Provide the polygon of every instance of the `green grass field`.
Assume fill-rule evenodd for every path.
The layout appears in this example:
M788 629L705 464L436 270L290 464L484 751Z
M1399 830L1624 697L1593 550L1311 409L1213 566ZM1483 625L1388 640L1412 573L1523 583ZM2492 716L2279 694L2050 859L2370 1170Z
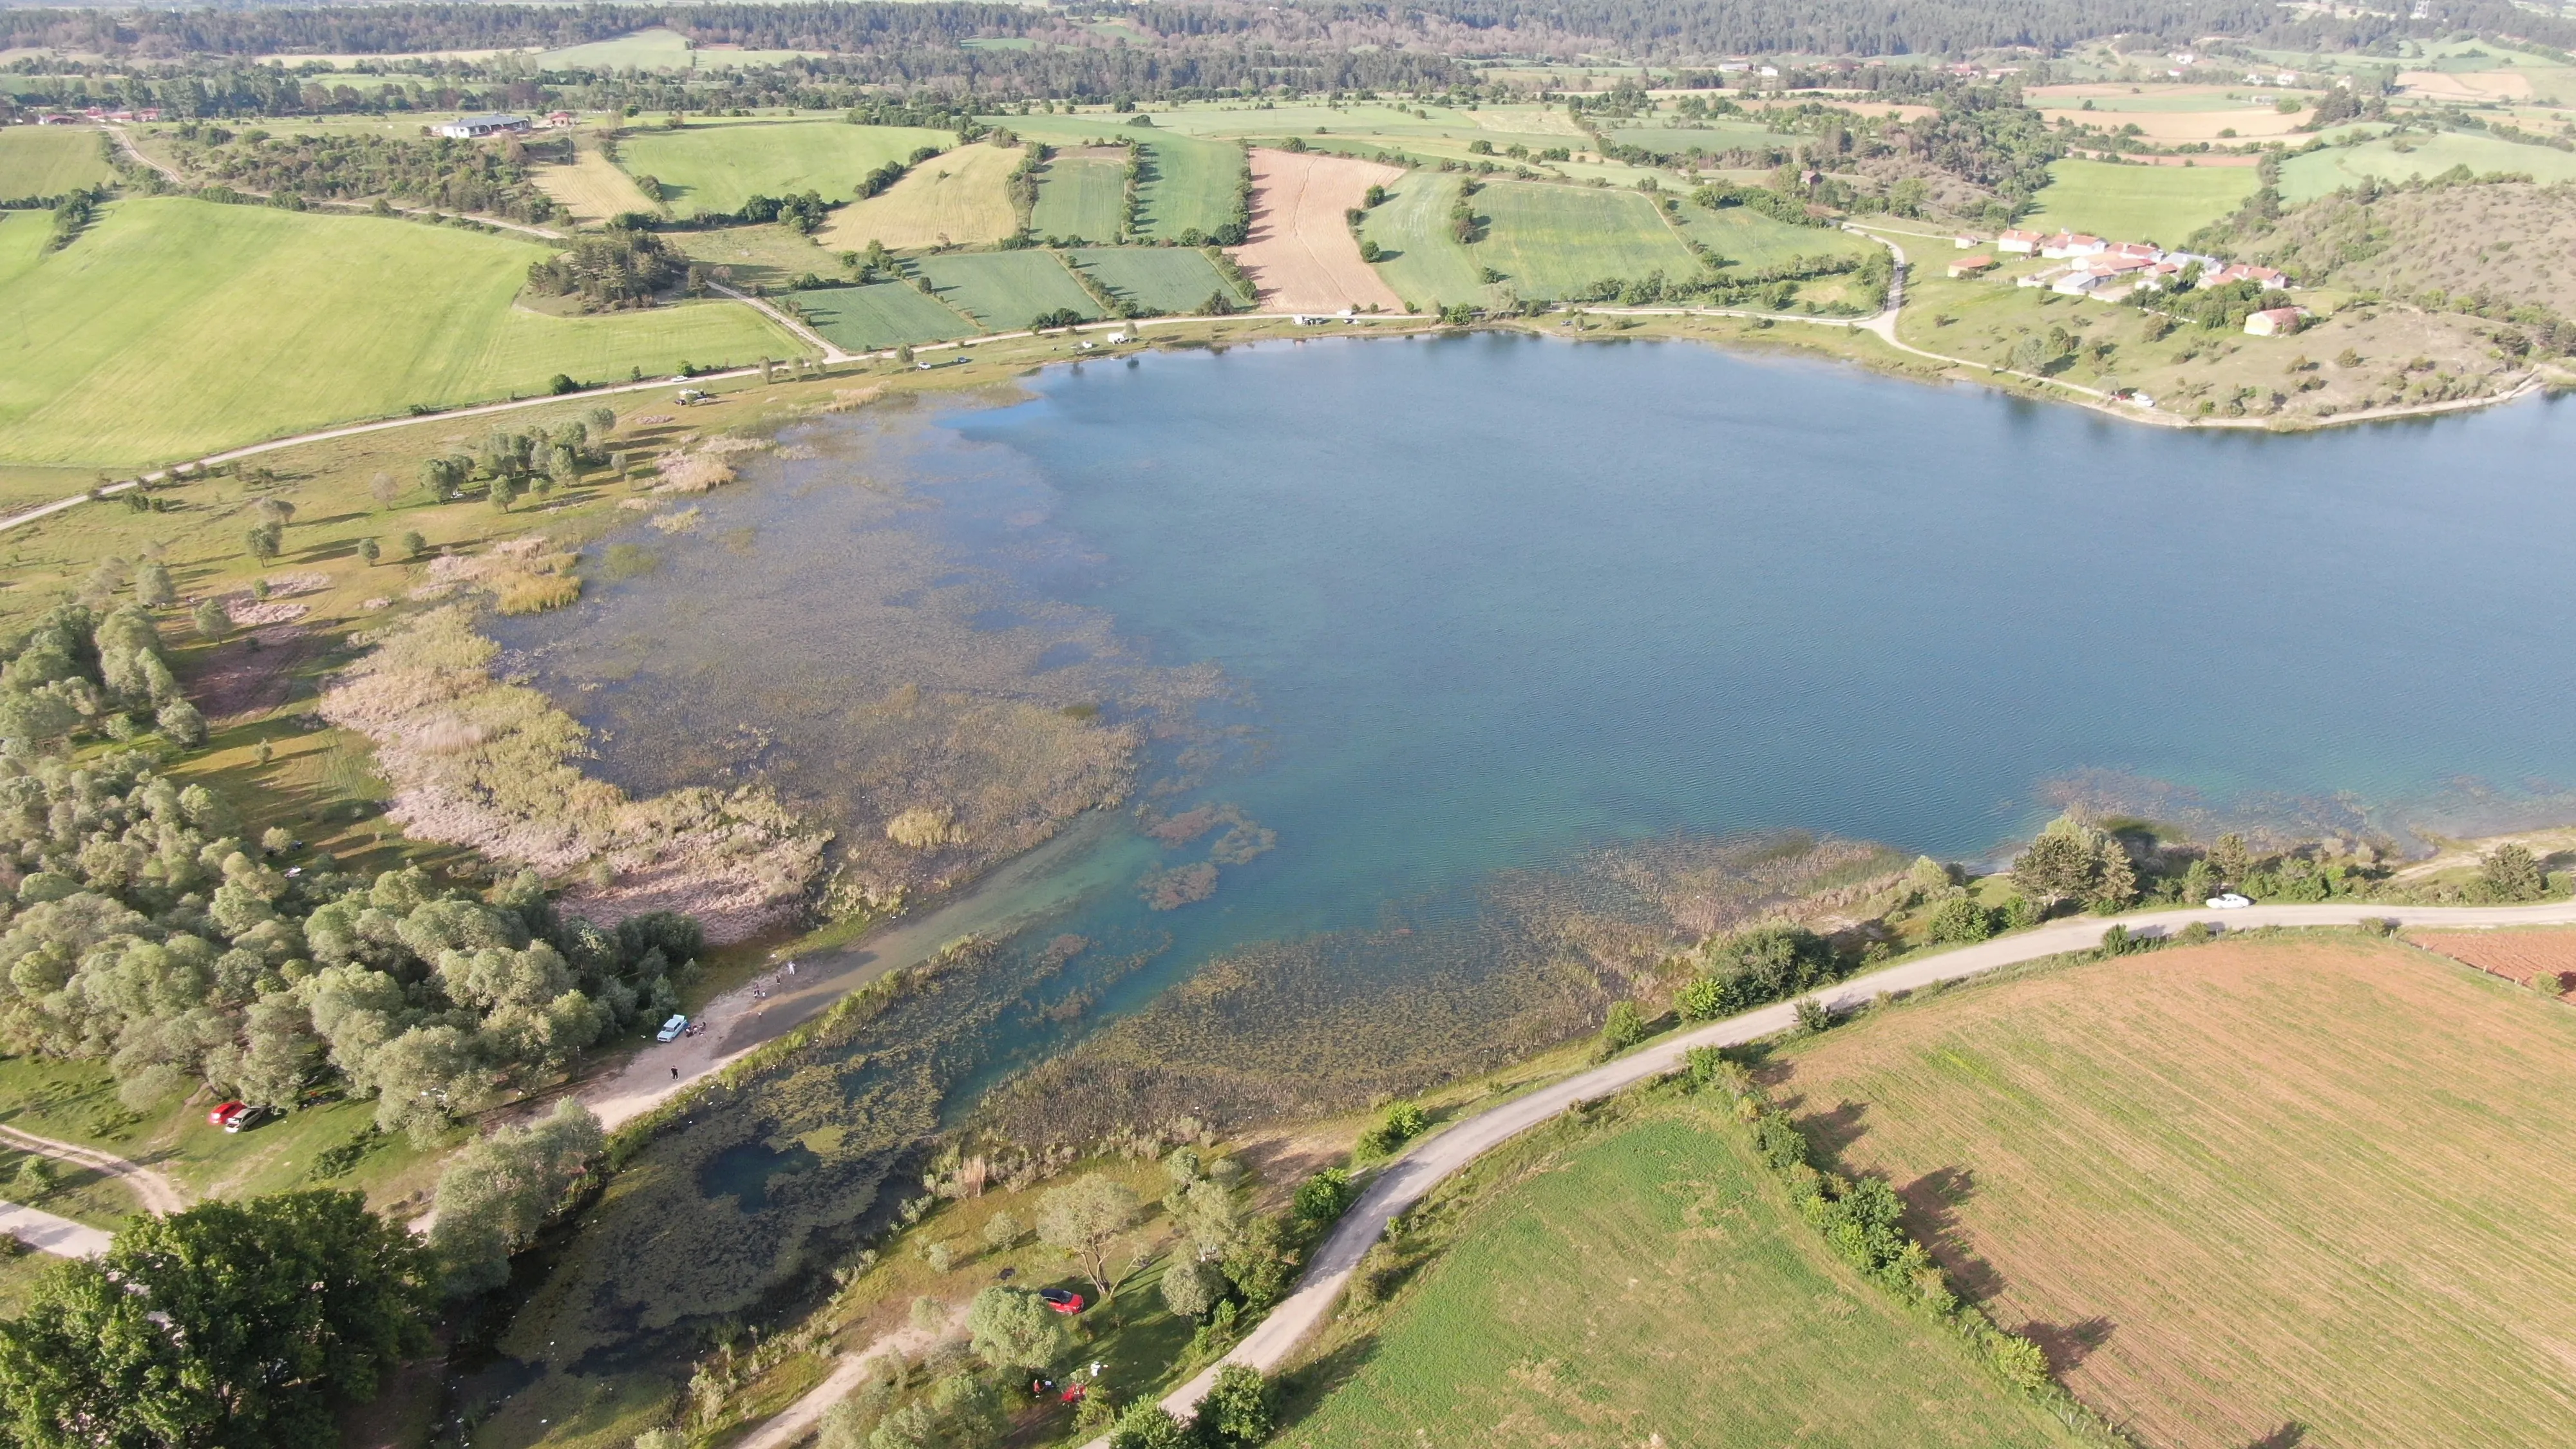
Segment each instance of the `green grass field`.
M0 225L0 461L125 466L189 458L221 447L401 411L413 404L450 405L540 391L557 372L591 381L673 371L682 359L707 364L796 355L797 343L749 307L717 301L569 319L513 307L529 266L548 251L526 241L407 222L159 198L122 201L66 251L46 252L47 217L12 213Z
M846 349L863 351L970 336L981 330L971 321L907 283L885 282L863 286L826 288L795 293L793 298L814 330Z
M1100 248L1075 250L1067 254L1068 260L1114 294L1150 311L1174 314L1198 314L1212 295L1223 293L1240 306L1250 301L1241 289L1228 282L1200 249L1177 248Z
M1009 194L1009 179L1025 158L1026 149L981 143L954 149L914 168L884 193L838 210L819 238L835 250L861 250L872 240L899 251L1001 241L1015 233L1020 222Z
M619 163L631 176L653 176L664 184L667 202L679 216L737 211L752 194L779 196L815 191L831 202L851 201L860 177L888 161L902 161L922 146L953 147L957 138L951 132L922 128L855 126L840 121L812 120L722 125L694 125L679 131L641 129L620 142Z
M1658 216L1653 202L1637 192L1530 183L1498 182L1486 186L1472 199L1478 216L1488 218L1487 237L1472 249L1478 263L1502 273L1505 285L1520 297L1553 299L1573 294L1603 279L1637 279L1659 269L1672 278L1691 276L1700 264Z
M2114 240L2142 240L2177 248L2198 229L2236 210L2258 188L2259 178L2251 167L2178 167L2118 164L2085 160L2060 160L2050 167L2052 182L2038 194L2039 210L2018 224L2027 229L2084 232Z
M1846 1449L2068 1445L2076 1441L2036 1406L2013 1395L1951 1338L1836 1263L1726 1124L1691 1102L1647 1106L1640 1118L1597 1131L1562 1125L1474 1170L1471 1179L1506 1183L1462 1218L1460 1240L1395 1299L1375 1337L1319 1367L1329 1378L1338 1361L1357 1364L1343 1383L1274 1441L1291 1449L1397 1449L1426 1444L1522 1449L1575 1445L1661 1445L1729 1449L1808 1444Z
M1383 251L1375 266L1390 288L1411 306L1424 309L1456 303L1485 303L1492 292L1481 280L1479 260L1451 234L1449 217L1463 183L1460 177L1416 169L1395 184L1382 204L1371 209L1360 230L1363 240L1376 242Z
M1068 309L1090 320L1102 316L1098 305L1055 255L1040 249L1007 252L934 256L916 262L917 270L932 281L940 301L967 313L992 331L1007 331L1023 329L1035 316Z
M1210 236L1234 217L1238 185L1245 166L1242 150L1232 143L1159 133L1145 140L1146 177L1140 184L1140 235L1148 239L1180 241L1190 231Z
M1053 158L1039 175L1037 197L1030 228L1037 236L1109 244L1120 238L1126 227L1125 160L1117 151L1105 149L1094 153L1070 152Z
M102 133L89 127L15 126L0 130L0 199L54 196L109 180L115 174L101 153Z
M1734 206L1711 210L1685 202L1679 215L1684 232L1726 259L1729 275L1742 275L1791 264L1799 258L1822 256L1864 256L1881 248L1874 242L1831 227L1804 227L1781 222L1746 207Z
M1606 133L1612 144L1637 146L1659 154L1674 155L1695 151L1718 153L1736 150L1765 150L1795 146L1798 138L1772 133L1755 123L1715 123L1692 127L1643 127L1614 129Z
M2291 202L2305 201L2369 178L2398 183L2416 176L2431 178L2462 164L2480 176L2491 172L2526 173L2542 184L2576 179L2576 154L2482 137L2446 134L2430 137L2412 135L2349 147L2335 146L2283 162L2281 192Z
M2576 1009L2421 951L2352 934L2251 940L2076 966L1935 997L1840 1029L1788 1053L1772 1090L1839 1151L1844 1170L1884 1174L1940 1237L1935 1247L2009 1328L2029 1323L2072 1390L2150 1444L2235 1449L2250 1443L2476 1445L2564 1443L2576 1429L2576 1307L2576 1198L2560 1187L2576 1174Z

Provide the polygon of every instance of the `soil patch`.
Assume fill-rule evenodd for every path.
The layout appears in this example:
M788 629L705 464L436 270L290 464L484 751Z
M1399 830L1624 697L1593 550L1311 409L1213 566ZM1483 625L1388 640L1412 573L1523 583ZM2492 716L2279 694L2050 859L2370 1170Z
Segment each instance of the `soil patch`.
M205 718L218 723L269 712L294 698L297 671L315 647L314 636L301 626L287 623L251 631L239 639L223 643L198 657L206 662L195 672L190 693Z
M2428 931L2409 934L2414 944L2525 986L2547 984L2562 989L2572 973L2576 973L2576 930L2495 930L2491 931ZM2550 979L2546 984L2536 980L2545 974Z
M1400 312L1405 305L1361 257L1345 213L1362 205L1369 185L1393 185L1406 173L1393 166L1319 154L1255 149L1249 155L1255 189L1248 243L1230 253L1251 279L1264 310L1330 313L1371 307Z

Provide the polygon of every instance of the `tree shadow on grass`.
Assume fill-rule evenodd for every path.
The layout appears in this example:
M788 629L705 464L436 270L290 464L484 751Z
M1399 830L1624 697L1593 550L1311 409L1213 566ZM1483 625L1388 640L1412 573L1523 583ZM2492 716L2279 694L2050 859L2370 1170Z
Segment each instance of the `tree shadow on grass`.
M2024 1325L2020 1332L2040 1346L2047 1357L2053 1374L2063 1374L2077 1367L2116 1333L2117 1325L2106 1318L2098 1316L2070 1324L2054 1324L2034 1320Z
M2245 1449L2296 1449L2305 1443L2305 1426L2296 1420L2286 1422L2270 1433L2248 1443Z
M1309 1417L1336 1391L1356 1377L1374 1358L1378 1347L1374 1333L1352 1341L1296 1370L1281 1381L1278 1399L1277 1435L1283 1435Z

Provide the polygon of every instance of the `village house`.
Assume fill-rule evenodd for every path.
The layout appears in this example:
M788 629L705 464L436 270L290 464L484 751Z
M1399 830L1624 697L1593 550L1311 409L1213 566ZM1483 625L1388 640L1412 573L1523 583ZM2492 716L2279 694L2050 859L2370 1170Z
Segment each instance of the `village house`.
M2303 309L2295 307L2283 307L2256 312L2247 318L2243 331L2249 335L2270 337L2289 336L2298 331L2305 316Z
M477 139L497 134L528 132L532 127L527 117L497 113L461 117L435 127L438 135L452 139Z
M1997 240L1996 247L1999 252L2028 255L2035 253L2043 237L2037 232L2014 229L2004 231Z
M1947 276L1953 279L1977 276L1997 265L1992 255L1982 253L1953 261L1946 269Z
M2101 238L2089 235L2061 232L2040 242L2038 254L2045 258L2060 259L2096 255L2107 249L2108 243Z

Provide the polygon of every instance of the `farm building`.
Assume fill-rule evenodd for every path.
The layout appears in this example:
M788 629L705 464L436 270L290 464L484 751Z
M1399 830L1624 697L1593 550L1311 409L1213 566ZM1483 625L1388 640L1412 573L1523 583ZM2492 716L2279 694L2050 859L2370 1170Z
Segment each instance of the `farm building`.
M2039 242L2039 255L2048 258L2067 258L2097 255L2106 250L2109 244L2101 238L2089 235L2063 232Z
M2298 331L2304 315L2303 310L2295 307L2282 307L2257 312L2248 317L2244 325L2244 332L2249 335L2273 337L2291 335Z
M526 117L498 113L460 117L456 120L440 124L436 129L439 135L453 139L476 139L497 134L525 132L531 129L531 123Z
M2036 232L2014 229L2004 231L1997 241L1997 250L2004 253L2033 254L2043 239L2042 234Z
M1947 275L1951 278L1973 277L1993 268L1997 264L1991 255L1982 253L1957 260L1947 265Z

